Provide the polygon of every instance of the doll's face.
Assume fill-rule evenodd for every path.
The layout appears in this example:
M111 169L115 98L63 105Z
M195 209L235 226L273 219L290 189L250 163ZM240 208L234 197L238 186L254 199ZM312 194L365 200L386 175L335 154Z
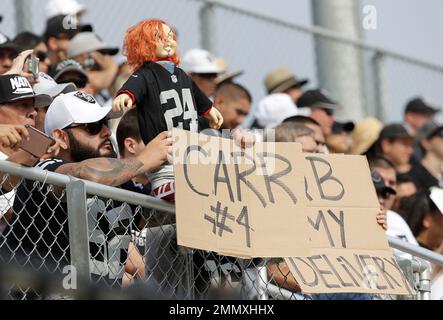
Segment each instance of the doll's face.
M159 57L170 57L174 55L176 51L177 44L174 38L174 34L170 27L164 24L162 25L163 31L163 35L157 35L157 47L155 51L156 56Z

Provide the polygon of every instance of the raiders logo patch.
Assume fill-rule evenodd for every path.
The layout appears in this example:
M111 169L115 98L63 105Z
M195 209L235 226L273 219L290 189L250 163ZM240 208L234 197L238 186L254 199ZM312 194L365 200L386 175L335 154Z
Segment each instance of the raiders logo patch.
M75 93L74 96L84 101L95 105L96 101L94 97L88 94L79 91Z

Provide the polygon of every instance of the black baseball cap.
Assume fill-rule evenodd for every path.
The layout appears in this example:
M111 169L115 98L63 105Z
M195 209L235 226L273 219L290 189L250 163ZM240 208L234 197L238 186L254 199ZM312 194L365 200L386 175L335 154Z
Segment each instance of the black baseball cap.
M86 81L88 81L88 76L86 72L80 63L72 59L68 59L62 61L57 64L55 71L56 73L53 78L58 82L58 81L65 73L69 72L73 72L77 73L80 77Z
M316 108L314 107L325 109L337 110L341 108L336 101L330 98L328 94L325 90L321 89L317 89L313 90L309 90L304 93L298 100L296 104L298 108Z
M352 122L343 122L345 123L339 122L334 122L333 126L332 127L332 133L338 134L344 132L349 133L353 131L355 127L355 124Z
M26 78L16 74L11 75L0 75L0 105L3 104L19 101L31 98L34 99L36 107L42 107L50 105L53 99L48 95L44 94L35 94L32 87Z
M424 99L420 98L415 98L407 103L405 110L405 113L409 112L412 113L420 114L425 115L431 115L431 116L439 112L441 110L438 108L434 107L427 103Z
M383 139L397 140L398 139L408 139L412 140L413 138L411 135L403 125L399 123L393 123L395 124L390 124L385 126L380 133L379 138L380 142Z
M0 32L0 50L5 49L9 49L16 53L17 54L20 52L19 47L8 37L4 34Z
M71 23L74 18L70 15L59 15L51 18L47 20L46 28L44 34L44 39L47 40L51 37L57 38L59 35L64 34L70 39L80 32L93 31L92 26L88 24L84 25L81 24L75 25Z
M390 187L386 185L383 178L379 172L375 170L374 169L371 173L372 181L376 190L377 194L388 195L388 194L395 195L396 195L396 191Z

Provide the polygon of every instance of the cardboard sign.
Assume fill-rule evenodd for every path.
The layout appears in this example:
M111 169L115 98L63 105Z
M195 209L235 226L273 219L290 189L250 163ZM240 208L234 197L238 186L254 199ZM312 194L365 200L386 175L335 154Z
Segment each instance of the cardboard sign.
M217 252L224 255L247 258L254 257L290 257L308 248L307 225L303 220L306 207L304 192L304 178L298 164L303 165L303 155L301 151L301 145L292 143L272 144L257 143L254 147L243 150L229 139L201 135L180 130L174 130L174 166L176 190L175 194L178 244L189 247Z
M305 172L305 180L307 207L305 218L308 225L308 235L310 251L308 255L301 254L285 260L304 293L350 292L375 293L409 295L414 293L394 259L384 231L376 222L376 216L379 211L379 206L366 158L358 156L305 154L306 165Z
M232 140L196 134L180 130L174 130L174 166L176 190L175 195L178 245L217 252L224 255L243 258L260 257L283 257L304 293L360 292L409 295L414 293L394 259L384 231L376 222L379 206L366 158L359 156L302 154L301 145L294 143L257 143L254 147L241 150Z

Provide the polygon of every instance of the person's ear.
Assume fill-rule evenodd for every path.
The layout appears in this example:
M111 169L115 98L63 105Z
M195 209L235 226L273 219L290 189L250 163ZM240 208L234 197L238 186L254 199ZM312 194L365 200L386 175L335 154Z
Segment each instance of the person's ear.
M380 143L381 152L383 153L387 152L390 148L391 142L387 139L382 139Z
M125 150L121 150L122 154L126 151L133 155L136 154L136 150L135 147L137 143L134 138L129 137L124 140L124 142Z
M64 150L67 150L69 146L69 142L67 134L62 130L58 129L54 129L52 133L52 136L60 142L60 148Z
M216 106L219 111L221 107L222 109L223 107L224 102L225 104L225 100L223 96L219 95L220 96L216 96L214 102L214 106Z

